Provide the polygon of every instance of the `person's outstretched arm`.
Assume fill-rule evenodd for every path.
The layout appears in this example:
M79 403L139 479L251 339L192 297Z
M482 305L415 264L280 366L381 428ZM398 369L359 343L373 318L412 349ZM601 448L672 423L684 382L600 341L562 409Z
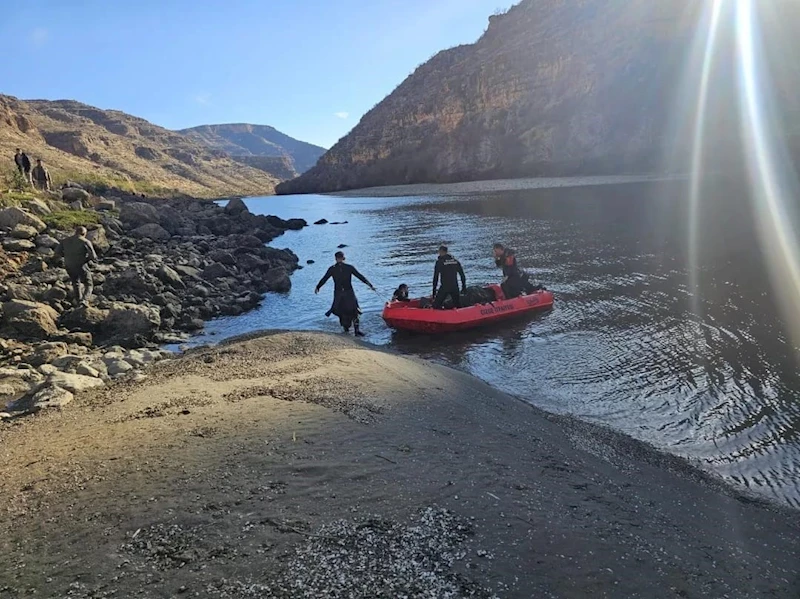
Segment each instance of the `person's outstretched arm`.
M352 275L354 276L366 285L371 289L374 290L375 288L374 287L356 268L351 266L352 270Z
M317 285L315 289L315 293L318 293L321 287L323 287L332 276L333 274L333 268L331 265L327 271L325 275L321 278Z

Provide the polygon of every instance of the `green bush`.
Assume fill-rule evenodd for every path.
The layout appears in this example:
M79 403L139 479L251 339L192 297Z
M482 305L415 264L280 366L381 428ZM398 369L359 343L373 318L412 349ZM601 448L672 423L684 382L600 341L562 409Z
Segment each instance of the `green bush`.
M86 226L99 223L100 215L95 212L90 211L72 210L64 210L60 211L56 211L42 217L44 221L49 227L61 230L70 230L79 225Z

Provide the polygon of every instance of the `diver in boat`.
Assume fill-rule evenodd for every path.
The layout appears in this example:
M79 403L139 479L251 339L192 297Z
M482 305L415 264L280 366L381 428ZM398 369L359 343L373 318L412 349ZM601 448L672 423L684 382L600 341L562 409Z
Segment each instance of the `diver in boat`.
M527 276L518 266L515 252L513 249L507 248L501 243L495 243L493 247L496 266L502 268L504 278L501 284L502 291L506 299L512 299L520 296L529 286Z
M374 286L354 267L345 263L345 254L339 250L335 255L336 263L328 269L326 273L319 282L315 289L316 295L329 279L334 278L334 293L333 304L329 312L338 317L344 332L348 332L353 325L355 336L364 336L360 329L360 308L352 284L353 275L374 291Z
M392 301L405 302L409 302L409 289L407 284L401 284L394 292L392 297Z
M466 290L466 278L462 266L459 261L449 254L447 246L440 246L438 252L439 256L435 266L433 282L433 309L442 309L448 296L452 298L454 308L460 308L460 295L458 283L458 276L461 280L461 291ZM441 286L437 291L437 287L441 278Z

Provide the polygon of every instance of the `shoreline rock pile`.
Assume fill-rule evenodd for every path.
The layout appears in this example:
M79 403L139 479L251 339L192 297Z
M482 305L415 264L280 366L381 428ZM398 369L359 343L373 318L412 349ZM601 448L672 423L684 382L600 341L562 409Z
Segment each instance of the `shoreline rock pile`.
M46 407L67 405L75 392L119 378L136 376L139 368L169 356L158 345L181 342L191 333L203 328L205 320L224 315L238 315L259 305L265 292L288 292L291 288L290 274L299 267L296 254L264 245L288 230L301 230L307 222L252 214L241 199L233 199L224 208L214 203L190 199L170 200L148 200L133 196L94 198L85 190L72 188L64 199L74 198L70 208L90 212L89 237L98 252L98 263L93 265L94 295L89 306L72 307L70 282L64 268L53 259L59 241L72 233L45 224L52 210L65 210L60 202L35 200L0 210L0 259L4 259L0 297L0 419Z

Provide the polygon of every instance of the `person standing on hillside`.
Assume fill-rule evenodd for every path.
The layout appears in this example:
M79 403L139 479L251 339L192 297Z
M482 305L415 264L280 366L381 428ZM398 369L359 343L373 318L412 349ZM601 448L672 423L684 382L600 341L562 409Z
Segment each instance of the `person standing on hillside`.
M31 171L31 162L29 158L25 152L22 151L20 159L22 164L23 174L27 183L32 186Z
M335 264L329 268L316 287L315 292L316 295L329 279L334 278L334 295L333 304L329 312L337 316L345 333L349 332L351 326L354 326L354 334L359 337L364 336L360 329L360 308L352 284L352 277L354 276L374 291L374 286L354 267L345 263L345 254L339 250L335 255Z
M63 257L64 264L72 284L74 293L73 300L75 305L87 305L93 291L93 282L89 264L97 260L97 256L92 243L86 238L87 230L84 226L77 226L74 235L63 240L56 248L56 257Z
M37 163L32 172L32 179L34 187L42 191L51 191L51 178L48 170L44 167L41 159L37 159Z
M20 175L24 175L24 169L21 149L17 148L14 157L14 161Z
M462 266L459 261L450 254L447 247L443 245L439 247L438 254L438 258L435 265L433 283L433 309L442 309L448 296L452 298L454 308L461 308L458 280L459 276L461 280L461 291L463 292L466 288L466 278ZM441 286L437 291L437 287L441 279Z

